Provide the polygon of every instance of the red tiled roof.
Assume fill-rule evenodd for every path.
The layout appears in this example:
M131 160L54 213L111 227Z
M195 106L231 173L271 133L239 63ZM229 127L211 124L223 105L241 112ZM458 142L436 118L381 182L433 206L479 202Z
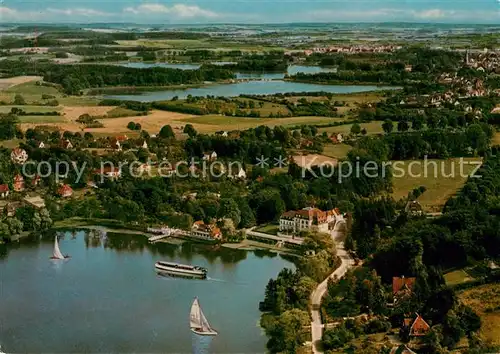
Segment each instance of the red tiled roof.
M410 336L424 336L430 329L430 325L419 315L417 315L417 317L413 323L410 329Z
M15 176L14 179L14 183L19 183L24 181L24 179L22 175L19 174Z
M416 279L416 278L397 277L393 277L393 294L395 295L401 291L406 289L411 291L415 283Z
M1 185L0 186L0 193L4 193L9 191L9 186L7 184L3 184Z
M61 195L68 193L72 193L73 191L71 187L69 185L65 184L63 185L61 185L58 190L58 193Z

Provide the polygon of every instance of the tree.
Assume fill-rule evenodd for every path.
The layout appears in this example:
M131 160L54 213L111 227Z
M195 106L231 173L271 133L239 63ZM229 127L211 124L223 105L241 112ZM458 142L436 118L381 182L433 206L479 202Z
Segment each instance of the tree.
M358 123L354 123L351 128L350 133L351 131L351 134L355 135L359 135L361 132L361 127Z
M189 134L187 135L192 138L196 137L197 133L197 132L193 126L192 124L186 124L183 131L185 134Z
M15 138L17 129L16 124L20 121L18 121L17 117L9 114L5 115L0 114L0 140L9 140Z
M159 137L167 139L171 138L175 138L175 135L173 130L171 126L170 125L166 125L162 127L159 133Z
M405 120L400 120L398 123L398 127L397 127L399 132L405 132L409 130L409 125L407 121Z
M383 129L386 134L389 134L393 132L394 126L393 122L390 120L385 120L382 126Z
M26 105L26 102L23 96L19 94L16 94L13 102L14 105Z
M130 121L127 125L127 129L132 130L136 130L136 123L131 121L131 123Z
M225 218L230 219L233 221L234 225L239 225L241 221L241 212L238 205L234 199L230 198L225 198L220 200L220 206L217 214L219 219L220 218Z

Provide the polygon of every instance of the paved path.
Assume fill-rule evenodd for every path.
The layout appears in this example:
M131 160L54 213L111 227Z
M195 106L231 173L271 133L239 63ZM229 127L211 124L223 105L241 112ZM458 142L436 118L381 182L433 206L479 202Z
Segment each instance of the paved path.
M354 260L350 257L349 253L345 250L343 241L345 222L338 222L332 233L332 236L336 242L337 255L341 260L340 266L321 283L317 287L311 295L311 313L312 321L311 325L312 341L312 347L313 353L323 353L316 347L318 347L322 338L323 330L324 326L321 321L320 309L321 301L327 290L328 280L334 278L340 279L348 270L348 269L354 265Z

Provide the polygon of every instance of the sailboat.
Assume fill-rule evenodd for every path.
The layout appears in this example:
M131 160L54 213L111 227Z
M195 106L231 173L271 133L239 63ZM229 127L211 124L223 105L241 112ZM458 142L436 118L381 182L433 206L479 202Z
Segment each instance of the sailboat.
M203 312L199 303L198 298L195 298L193 303L191 307L190 316L190 327L191 331L198 335L209 336L216 336L218 333L211 327L203 313Z
M54 255L50 258L53 260L63 260L69 258L69 256L64 256L61 252L59 247L58 240L57 236L56 235L55 240L53 254Z

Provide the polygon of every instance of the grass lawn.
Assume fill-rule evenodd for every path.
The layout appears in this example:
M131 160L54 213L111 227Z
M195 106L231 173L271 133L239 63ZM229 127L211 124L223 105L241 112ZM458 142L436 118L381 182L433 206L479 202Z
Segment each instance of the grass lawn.
M383 122L375 121L374 122L364 123L360 123L361 129L367 129L367 135L383 134L382 123ZM329 134L333 133L350 134L352 124L345 124L345 125L323 128L319 128L318 131L320 134L326 132ZM340 119L341 121L346 119Z
M256 127L260 125L265 125L271 127L279 125L286 126L293 126L305 124L326 124L334 122L339 118L317 117L303 117L281 118L249 118L231 117L215 115L207 115L205 116L200 116L183 119L183 122L199 125L196 129L203 133L207 133L225 130L242 130Z
M500 132L496 132L492 140L492 145L500 145Z
M421 186L425 186L427 190L418 200L424 209L424 211L431 212L440 212L446 201L462 187L468 178L461 176L460 169L460 159L450 159L448 160L437 160L401 161L395 166L396 161L392 161L393 171L393 191L392 196L397 200L407 197L408 193L414 189ZM469 175L475 170L477 166L473 164L482 160L478 158L464 158L463 170L465 175ZM399 171L395 171L394 167L404 170L404 174ZM454 168L455 172L453 177L444 177L452 174ZM437 162L437 169L434 167L433 162ZM427 174L425 167L427 163Z
M65 121L64 117L60 116L19 116L18 118L21 124L22 123L38 124L51 123L58 123L63 122Z
M497 284L488 284L463 291L458 295L461 301L472 308L482 319L482 326L479 332L481 338L486 341L490 341L494 345L500 345L500 284L496 283Z
M338 159L342 159L346 157L348 153L352 150L352 146L345 144L327 144L329 145L325 145L323 151L323 155L334 158Z
M106 118L112 118L129 117L133 117L138 115L138 112L133 110L121 107L116 107L107 112L105 119Z
M451 286L460 284L473 280L473 279L468 273L461 269L460 270L456 270L445 274L444 276L446 283L446 285Z
M277 235L277 234L279 230L279 226L274 224L266 224L268 225L261 226L255 229L254 231L272 235Z
M17 148L21 142L25 142L24 140L18 139L11 139L13 140L8 140L0 141L0 147L3 147L11 149Z
M61 94L56 88L47 86L36 85L36 82L32 81L14 86L6 90L6 92L11 93L17 94L36 95L47 94L55 96Z

